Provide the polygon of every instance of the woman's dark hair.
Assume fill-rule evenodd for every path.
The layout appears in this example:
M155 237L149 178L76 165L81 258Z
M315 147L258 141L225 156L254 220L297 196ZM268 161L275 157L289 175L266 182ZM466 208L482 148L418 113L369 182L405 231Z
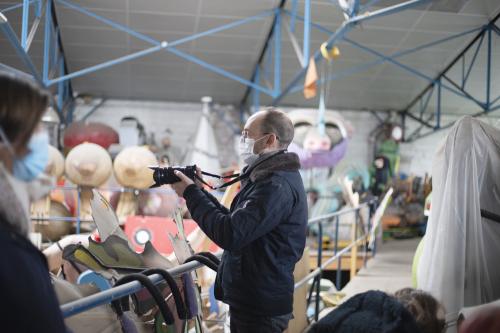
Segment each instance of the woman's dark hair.
M445 325L444 315L445 315L444 307L430 294L421 290L410 288L404 288L397 291L394 295L397 300L402 303L405 307L414 317L421 331L427 333L440 333L444 331Z
M26 146L32 134L36 128L44 112L47 108L49 104L49 93L40 87L33 81L4 71L0 71L0 125L5 133L10 142L14 145L14 149L18 149Z

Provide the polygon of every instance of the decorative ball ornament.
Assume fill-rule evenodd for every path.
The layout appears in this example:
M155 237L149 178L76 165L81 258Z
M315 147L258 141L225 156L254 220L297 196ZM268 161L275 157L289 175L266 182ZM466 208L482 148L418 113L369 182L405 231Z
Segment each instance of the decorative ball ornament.
M93 143L84 143L74 147L67 156L65 165L67 178L75 184L83 186L97 187L100 186L106 182L110 176L112 171L112 163L110 155L105 149L98 145Z
M114 129L107 125L100 123L88 123L80 121L73 123L67 127L64 133L64 148L72 148L84 142L95 143L106 149L108 149L110 145L119 142L119 135Z
M145 189L150 187L154 183L153 178L153 172L149 167L158 165L158 162L155 156L150 150L145 147L139 146L131 146L133 147L128 147L121 151L115 158L113 166L116 178L122 186L137 189Z
M336 46L334 46L329 49L326 41L321 45L320 50L323 57L323 58L329 61L337 58L340 57L340 51L338 47Z
M65 161L63 156L61 152L53 146L49 145L49 160L46 168L45 171L46 174L57 179L58 179L63 176L65 167Z

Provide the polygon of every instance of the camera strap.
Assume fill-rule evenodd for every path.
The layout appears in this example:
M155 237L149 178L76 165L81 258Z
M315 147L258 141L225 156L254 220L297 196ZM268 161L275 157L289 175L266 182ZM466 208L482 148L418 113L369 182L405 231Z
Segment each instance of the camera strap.
M215 187L209 184L196 174L195 175L196 179L200 181L202 183L210 188L210 189L215 190L227 187L243 179L240 175L239 173L226 176L222 176L213 174L207 172L201 171L202 174L208 176L219 179L227 179L234 178L234 179L228 182L223 184L220 186L215 186Z
M209 184L196 174L195 175L196 179L203 183L205 185L209 187L210 189L215 190L221 189L229 186L249 177L252 171L261 164L278 155L283 154L287 152L287 150L281 150L273 154L252 165L242 174L239 173L230 175L224 176L213 174L203 171L201 171L202 174L208 176L219 179L226 179L235 178L230 181L219 186L214 187Z

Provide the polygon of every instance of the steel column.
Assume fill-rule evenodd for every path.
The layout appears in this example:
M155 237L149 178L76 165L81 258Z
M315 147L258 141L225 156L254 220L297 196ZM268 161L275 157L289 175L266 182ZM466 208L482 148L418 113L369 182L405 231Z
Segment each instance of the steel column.
M274 92L274 96L278 95L281 89L281 30L282 14L279 10L276 14L276 19L274 33L274 84L273 88Z
M290 25L290 31L293 33L295 30L295 24L297 12L297 6L298 0L292 0L291 14Z
M304 3L304 25L303 48L303 52L302 52L304 60L303 64L303 68L307 68L309 63L310 58L309 54L310 50L310 39L311 19L311 15L310 0L305 0Z
M29 19L30 1L28 0L23 0L23 5L22 22L21 39L21 43L22 47L26 50L28 32L29 28Z
M491 25L490 25L487 30L488 45L487 52L487 71L486 76L487 74L486 81L486 108L488 109L490 108L491 96L491 69L492 71L491 65L492 39L492 32Z
M441 80L440 78L437 82L437 99L436 118L436 124L435 129L439 129L440 128L441 112L442 103L441 102L441 89L442 87Z
M66 91L66 82L64 81L59 81L58 84L58 106L61 111L63 111L64 104ZM59 62L59 76L63 77L64 73L64 63L61 58Z
M52 18L51 19L52 11L52 0L47 0L46 5L45 21L44 34L44 45L43 68L43 81L46 85L49 79L50 61L51 34Z
M253 95L253 104L254 108L253 112L257 112L259 110L260 106L260 93L258 90L254 89L252 89ZM256 68L255 77L255 83L258 84L260 83L260 67L258 67Z

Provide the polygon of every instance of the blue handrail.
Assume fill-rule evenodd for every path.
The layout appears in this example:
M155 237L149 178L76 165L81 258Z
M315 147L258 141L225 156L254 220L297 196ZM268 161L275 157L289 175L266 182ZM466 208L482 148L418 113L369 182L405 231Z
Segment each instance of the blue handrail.
M321 244L323 224L335 220L337 231L339 223L339 217L349 213L356 212L355 226L358 224L360 210L367 207L371 210L370 217L373 211L375 200L361 204L357 207L352 209L348 209L310 219L308 226L319 224L318 264L317 268L295 284L295 290L306 284L310 279L316 279L311 289L316 291L315 318L317 321L319 314L319 291L321 274L325 268L336 260L340 260L341 256L350 252L354 246L358 246L358 243L367 237L370 229L369 225L366 233L355 240L342 250L338 250L338 232L336 233L335 250L335 255L323 263L322 260L322 251ZM110 302L140 291L144 287L137 281L127 283L65 304L60 307L65 318L72 316L98 306L110 303ZM203 266L203 265L197 262L189 262L168 270L171 275L175 277L192 271ZM159 275L155 274L148 277L155 285L164 279ZM341 275L340 264L337 267L337 276ZM308 298L310 302L311 294ZM221 254L217 255L220 259ZM337 278L338 283L341 281ZM337 284L337 288L341 287Z

